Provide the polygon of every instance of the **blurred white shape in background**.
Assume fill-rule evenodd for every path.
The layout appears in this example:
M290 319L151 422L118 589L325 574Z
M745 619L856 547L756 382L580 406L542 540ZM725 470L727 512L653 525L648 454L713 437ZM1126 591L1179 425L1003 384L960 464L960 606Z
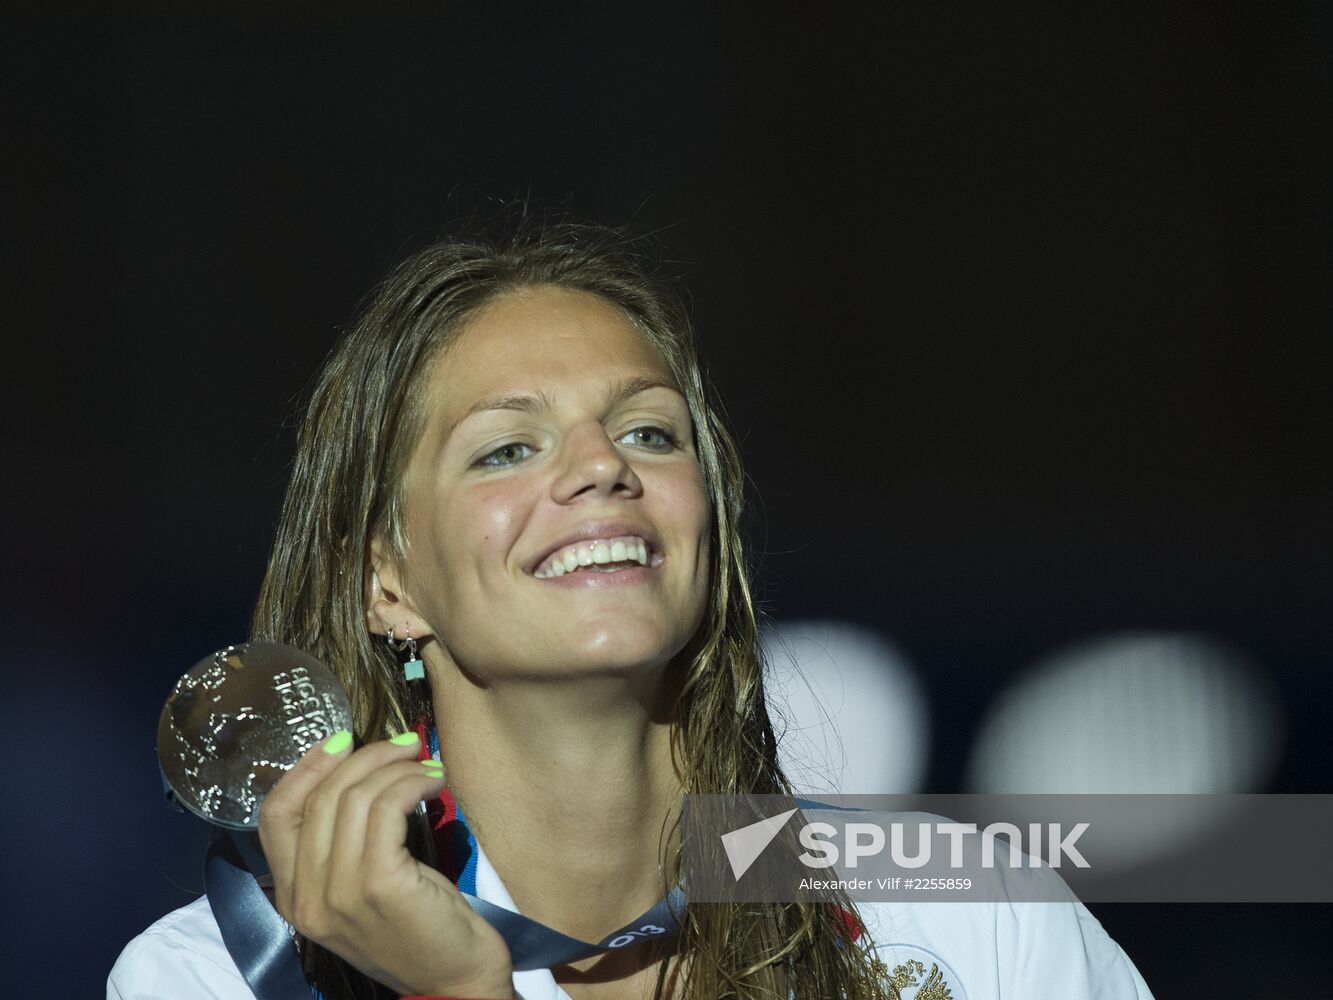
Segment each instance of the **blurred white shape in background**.
M1258 664L1219 638L1193 633L1135 632L1102 636L1047 657L1020 676L993 704L976 737L968 770L968 790L984 793L1235 793L1262 791L1276 769L1284 740L1284 714L1280 698ZM1151 822L1138 815L1117 834L1117 856L1102 863L1128 866L1170 853L1224 819L1220 800L1200 799L1198 811L1187 820Z
M919 792L926 768L930 730L928 706L911 664L890 642L868 628L832 621L813 620L771 624L761 636L767 666L765 681L768 706L779 739L779 759L794 788L801 793L883 794Z

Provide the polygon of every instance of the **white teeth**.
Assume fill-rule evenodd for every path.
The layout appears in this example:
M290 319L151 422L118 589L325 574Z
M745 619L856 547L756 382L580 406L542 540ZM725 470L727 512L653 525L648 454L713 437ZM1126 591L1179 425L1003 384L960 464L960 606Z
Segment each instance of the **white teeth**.
M635 563L644 566L652 566L652 557L646 540L633 536L625 536L612 539L594 539L575 544L553 553L534 570L534 576L544 579L561 576L584 567L612 564Z

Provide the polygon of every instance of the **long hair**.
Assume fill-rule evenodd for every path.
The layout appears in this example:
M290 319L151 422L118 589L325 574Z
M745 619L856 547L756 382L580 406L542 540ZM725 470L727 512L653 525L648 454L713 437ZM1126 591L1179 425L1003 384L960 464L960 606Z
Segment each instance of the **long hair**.
M702 625L672 666L677 690L671 717L671 749L688 794L791 793L777 760L777 745L763 694L763 668L742 531L745 483L739 452L697 358L688 313L672 281L660 275L650 253L620 231L582 223L525 221L498 235L448 239L423 249L397 267L371 295L358 320L335 347L313 391L299 438L291 479L252 624L253 638L297 645L331 666L349 692L359 743L406 731L429 706L408 691L392 652L365 627L364 599L370 542L379 537L404 557L404 472L423 422L424 372L478 310L503 293L544 284L591 293L616 306L662 356L687 400L713 517L709 598ZM678 954L689 959L672 995L707 1000L726 997L873 998L887 995L870 955L854 942L843 911L855 912L849 899L826 903L714 904L693 905L682 915ZM305 954L318 986L329 998L376 996L377 986L326 951L306 941ZM680 878L680 848L663 861L663 893Z

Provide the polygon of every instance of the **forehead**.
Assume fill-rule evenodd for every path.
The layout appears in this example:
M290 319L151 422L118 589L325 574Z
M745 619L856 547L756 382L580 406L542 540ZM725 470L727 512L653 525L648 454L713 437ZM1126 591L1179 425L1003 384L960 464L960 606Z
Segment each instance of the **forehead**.
M670 370L654 346L617 308L597 295L548 285L505 293L485 307L469 321L437 361L433 375L430 407L446 427L451 426L480 400L520 392L543 392L555 397L585 389L603 389L612 380L644 375L676 384Z

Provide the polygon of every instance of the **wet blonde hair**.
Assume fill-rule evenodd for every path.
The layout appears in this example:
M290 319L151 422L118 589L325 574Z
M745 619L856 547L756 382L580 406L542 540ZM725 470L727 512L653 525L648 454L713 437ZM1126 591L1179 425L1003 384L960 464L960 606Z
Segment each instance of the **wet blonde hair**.
M432 362L482 307L505 292L547 284L597 295L618 308L661 354L690 406L695 443L712 510L710 597L700 629L677 658L669 679L676 691L672 713L672 753L688 794L791 793L778 762L776 741L765 704L762 660L742 533L745 479L737 447L697 360L688 313L672 282L659 275L650 253L620 231L583 223L526 221L495 237L453 237L427 247L398 266L371 295L359 318L334 349L314 388L301 430L289 487L252 623L253 638L297 645L331 666L350 694L359 741L379 739L410 728L430 707L408 691L393 653L366 628L364 597L370 542L381 538L404 557L404 480L408 458L422 428L425 381ZM854 942L839 908L854 911L849 900L828 903L702 904L682 914L677 953L689 959L672 996L714 1000L725 997L866 998L888 996L871 956ZM376 996L377 987L331 954L307 942L306 962L326 997ZM663 893L680 878L680 849L663 862Z

